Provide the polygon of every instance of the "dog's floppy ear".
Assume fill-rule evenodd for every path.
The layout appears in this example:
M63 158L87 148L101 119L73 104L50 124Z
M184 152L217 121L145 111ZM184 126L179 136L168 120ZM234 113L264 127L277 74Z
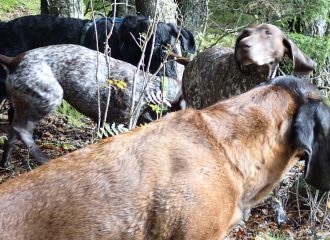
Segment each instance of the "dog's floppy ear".
M180 29L178 27L173 24L167 24L170 26L171 30L171 35L175 37L177 37L179 34L179 39L181 44L181 48L190 53L194 53L196 51L196 47L194 35L188 30L186 28L182 27L180 32Z
M293 63L293 71L299 73L307 73L312 71L315 69L316 63L310 58L301 51L290 39L284 38L283 43L287 50L287 54L291 59Z
M294 125L295 147L304 149L305 154L302 158L305 162L305 181L318 189L325 190L330 190L330 108L324 102L314 102L312 103L308 103L299 108Z

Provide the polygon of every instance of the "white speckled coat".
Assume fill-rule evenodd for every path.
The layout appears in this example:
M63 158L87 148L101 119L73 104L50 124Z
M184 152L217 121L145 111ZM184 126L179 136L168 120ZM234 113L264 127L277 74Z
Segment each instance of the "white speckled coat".
M110 104L108 108L107 121L110 122L128 124L132 95L133 81L137 68L131 64L118 60L110 58L108 65L105 55L81 46L68 44L66 45L56 45L34 49L17 56L11 63L16 63L6 81L6 86L15 109L15 113L13 123L8 135L8 144L5 148L1 164L6 165L12 147L16 139L21 139L26 146L30 148L32 155L40 162L46 161L41 156L40 151L35 145L32 139L32 134L35 123L55 109L61 102L63 98L81 113L97 121L99 117L98 88L100 93L101 119L103 118L110 91ZM143 91L145 83L152 79L151 75L140 71L136 76L136 96L134 100L136 105ZM169 99L175 100L181 93L181 83L169 78ZM109 80L120 80L126 83L126 87L123 89L109 85ZM148 89L160 90L160 81L153 79L147 86ZM146 109L146 103L143 102L142 110Z

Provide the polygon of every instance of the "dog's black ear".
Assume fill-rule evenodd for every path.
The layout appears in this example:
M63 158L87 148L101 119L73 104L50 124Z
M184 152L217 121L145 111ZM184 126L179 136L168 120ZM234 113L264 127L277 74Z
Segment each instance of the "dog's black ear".
M293 71L297 73L306 73L310 72L314 70L316 66L316 63L310 58L301 51L290 39L284 38L283 43L287 50L286 52L287 54L291 59L293 63Z
M318 189L325 190L330 190L330 108L324 102L311 102L313 103L308 103L299 108L294 124L295 147L304 149L305 154L302 158L305 162L305 181Z
M171 30L171 35L175 37L176 38L179 34L179 39L181 44L181 48L190 53L194 53L196 51L196 47L195 40L194 36L190 31L183 27L181 30L176 26L172 24L167 24L170 26Z

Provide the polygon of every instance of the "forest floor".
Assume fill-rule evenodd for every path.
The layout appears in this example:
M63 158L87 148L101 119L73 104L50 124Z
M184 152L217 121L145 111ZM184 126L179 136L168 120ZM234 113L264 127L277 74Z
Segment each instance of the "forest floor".
M264 201L252 210L247 220L243 221L240 225L236 226L227 238L229 240L244 239L255 239L260 240L265 239L269 240L290 239L325 239L330 240L330 221L329 216L326 212L330 205L328 199L324 200L318 205L318 201L312 204L306 204L308 197L293 197L293 193L285 205L285 207L290 221L279 228L276 222L276 214L272 206L273 202L270 197ZM86 118L81 119L82 124L78 125L72 124L65 115L55 112L41 121L37 126L34 133L35 140L42 150L50 159L58 157L75 150L83 147L95 141L95 125L90 119ZM14 178L31 170L37 166L29 155L28 151L21 143L17 143L16 147L12 154L11 165L12 169L0 169L0 184ZM1 146L8 130L8 123L6 111L6 104L0 110L0 144ZM14 13L9 12L0 19L5 20L28 14L31 12L24 7L16 6ZM318 210L311 221L311 211L310 206L317 205ZM302 167L297 165L296 170ZM221 204L220 198L218 203Z

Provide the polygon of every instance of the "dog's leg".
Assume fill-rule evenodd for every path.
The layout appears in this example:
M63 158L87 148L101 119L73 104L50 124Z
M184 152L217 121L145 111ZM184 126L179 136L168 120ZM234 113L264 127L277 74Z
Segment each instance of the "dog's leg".
M8 168L8 163L10 159L11 153L14 147L14 145L17 139L21 140L23 143L30 151L35 160L40 164L42 164L48 161L48 160L42 153L42 152L33 140L33 138L34 122L26 120L24 120L17 123L18 122L13 122L13 124L10 128L9 132L8 133L7 139L4 146L4 150L1 161L0 166L4 168Z
M17 132L19 138L29 150L36 161L40 164L42 164L48 161L48 158L45 157L40 149L35 143L33 139L33 132L35 125L36 124L32 121L28 121L28 120L24 122L22 126L16 127L15 128L15 129Z
M41 165L49 160L42 154L42 152L39 148L35 143L33 139L33 133L36 123L43 118L56 109L56 108L62 101L63 92L60 87L60 92L54 95L38 96L38 99L34 101L28 101L16 98L13 102L14 107L15 111L14 114L14 118L10 130L8 134L8 140L5 146L3 157L1 163L2 166L6 166L8 161L15 142L18 139L22 141L24 145L28 148L35 160ZM30 98L25 98L31 100L31 95Z
M56 108L62 101L63 92L61 90L59 93L54 95L55 96L50 95L42 96L44 97L39 96L36 103L30 104L14 104L14 108L17 113L15 111L13 126L14 130L16 131L19 138L30 151L35 160L41 165L49 160L42 154L42 152L39 148L35 143L33 139L33 133L35 126L36 122L40 121L43 118L56 109ZM28 107L23 108L27 105Z
M7 137L7 138L4 145L4 150L2 155L2 159L0 163L0 167L4 168L8 168L8 163L10 159L11 153L14 147L14 145L18 137L17 133L11 126L10 128Z

